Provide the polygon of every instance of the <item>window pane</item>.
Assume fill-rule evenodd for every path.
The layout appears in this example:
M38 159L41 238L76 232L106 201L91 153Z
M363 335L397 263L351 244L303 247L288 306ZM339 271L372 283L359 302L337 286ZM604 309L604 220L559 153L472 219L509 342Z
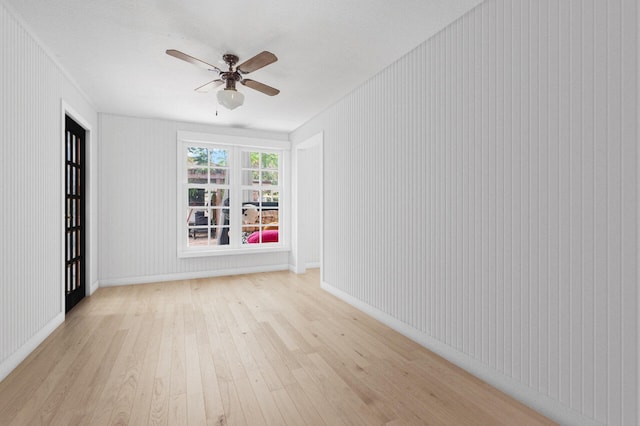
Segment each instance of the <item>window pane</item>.
M260 183L260 173L259 171L244 169L242 171L242 185L247 186L258 186Z
M229 184L229 169L215 168L211 170L210 179L210 183L213 184L225 185Z
M248 190L243 190L243 202L248 203L250 202L254 204L261 218L260 223L270 223L278 221L278 212L279 208L278 201L278 192L269 190L262 191ZM245 214L245 208L243 205L243 214Z
M187 150L188 150L187 157L188 164L197 165L201 165L208 166L208 151L206 148L196 147L188 147Z
M252 168L256 169L259 168L260 162L260 153L258 152L253 152L243 151L242 154L242 165L243 167Z
M208 228L195 228L189 227L188 231L187 240L187 245L190 247L205 246L209 246L211 241L210 232L214 232Z
M261 230L253 232L243 237L243 244L260 244L275 243L279 242L279 233L277 229L261 229Z
M197 167L190 165L187 169L187 182L195 184L206 184L208 178L207 173L208 175L208 168L204 167Z
M278 169L279 155L280 154L274 153L262 153L261 158L261 165L263 169L269 169L276 170Z
M242 222L242 230L241 239L243 244L247 244L247 239L250 234L260 229L260 212L258 208L252 204L244 204L242 207L242 214L241 218Z
M198 206L202 207L205 206L205 189L197 188L190 188L187 190L188 194L188 198L189 206Z
M209 219L208 210L204 209L197 209L191 208L187 210L187 220L189 227L204 227L209 225Z
M279 165L279 153L256 152L252 152L244 151L242 154L242 166L247 168L258 169L264 169L277 170Z
M279 210L275 209L271 209L263 208L261 212L261 223L266 227L268 227L268 225L277 225L279 221Z
M257 207L252 204L246 204L242 206L242 221L243 225L248 225L255 224L259 223L260 215L260 211Z
M257 205L260 201L260 192L257 186L255 189L245 190L242 191L242 202L245 203L251 203Z
M70 133L67 132L66 135L66 160L68 161L72 161L72 150L71 146Z
M223 227L218 236L218 240L219 244L229 244L229 235L228 237L230 221L229 196L229 190L220 190L216 205L217 208L214 209L212 214L215 214L216 218L216 224Z
M187 240L187 245L191 247L200 246L213 246L219 244L219 239L223 230L226 229L226 235L228 235L228 227L223 227L215 226L219 223L222 213L222 209L216 208L210 209L189 209L187 213L188 223L187 229L188 233Z
M262 179L261 181L262 185L278 185L278 172L276 171L264 171L266 172L262 172Z
M229 165L228 161L229 157L229 152L225 149L221 149L215 148L210 150L211 167L218 167L220 166L225 167Z
M77 163L76 148L77 144L76 143L76 137L75 135L71 135L71 143L72 151L71 158L71 162L76 163Z
M208 219L205 215L205 211L201 209L188 209L186 214L188 224L187 229L187 243L189 246L204 245L208 245L208 233L207 226L209 223Z
M207 148L189 147L186 160L187 164L187 183L196 183L207 184L208 172Z
M261 191L261 201L266 202L278 202L279 200L279 191L275 190L265 190Z

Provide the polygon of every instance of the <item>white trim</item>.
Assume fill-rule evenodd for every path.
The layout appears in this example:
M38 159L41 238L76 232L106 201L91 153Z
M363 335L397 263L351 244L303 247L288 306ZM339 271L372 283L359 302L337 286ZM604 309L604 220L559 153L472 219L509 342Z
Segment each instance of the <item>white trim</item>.
M299 274L304 274L309 269L316 269L321 268L321 263L319 262L311 262L305 264L301 266L301 265L290 264L289 266L289 270L294 273Z
M205 142L213 144L237 146L256 148L291 150L291 143L287 140L276 139L269 137L258 137L240 136L211 133L207 133L177 130L177 140L186 142L197 143Z
M300 239L299 232L299 208L300 202L298 190L299 184L299 151L298 147L294 147L291 157L291 197L291 241L291 250L289 258L290 268L291 271L297 274L304 273L304 268L300 265L299 256Z
M320 269L320 281L323 282L324 280L324 215L324 155L324 132L322 131L318 133L320 140L320 208L320 263L318 266Z
M299 190L298 185L299 175L299 151L318 146L320 150L320 156L319 160L320 164L320 198L319 202L320 214L320 219L319 223L320 229L320 261L317 267L321 268L323 248L323 206L324 202L323 195L323 162L324 134L322 131L309 137L303 141L293 146L291 174L292 178L291 189L292 200L291 207L291 247L290 270L295 273L300 274L304 273L309 266L302 264L299 247Z
M286 252L290 251L290 247L285 243L276 245L276 243L269 243L264 245L250 244L245 244L249 247L227 248L227 246L215 246L207 247L201 250L197 247L187 250L178 250L178 258L193 258L202 257L221 256L234 255L274 253L277 252Z
M289 177L291 173L289 163L291 155L290 151L291 143L287 141L194 132L177 130L176 139L176 165L177 177L176 212L178 220L176 224L176 250L178 258L183 258L236 255L290 251L289 234L291 228L289 224L290 218L289 210L291 205ZM203 247L188 247L185 240L187 234L188 224L182 219L187 205L186 194L184 188L187 183L185 168L185 157L188 146L192 145L205 146L209 145L229 150L229 168L231 175L231 184L225 185L233 192L241 193L244 191L240 176L242 168L241 160L242 152L249 150L278 153L280 159L278 169L280 184L275 188L280 192L279 215L279 242L249 246L242 244L239 237L231 238L228 245L220 246L214 245ZM231 212L240 212L242 204L241 197L231 197L231 204L229 208ZM229 234L239 236L241 227L240 221L232 220L230 224Z
M250 274L256 273L280 271L289 269L289 265L284 264L278 265L270 265L251 267L246 267L227 269L221 269L195 272L191 272L133 277L128 277L116 279L100 280L99 287L108 287L130 285L143 284L182 280L227 276Z
M0 364L0 381L4 380L13 370L17 367L61 324L64 322L65 316L64 312L60 312L50 321L43 327L23 345L18 350L14 352Z
M91 207L90 203L91 195L91 183L94 178L91 160L91 153L94 136L93 128L89 121L85 117L72 107L63 99L61 99L61 165L61 180L62 196L60 201L61 209L61 216L64 224L65 212L65 207L64 198L66 191L65 173L66 165L66 146L65 142L66 134L66 127L65 118L67 115L82 127L85 131L85 157L84 161L85 171L84 183L85 187L84 201L85 205L85 261L85 297L89 296L94 293L97 288L97 283L90 283L91 271L94 266L91 263L91 228L93 225L91 221ZM61 259L60 263L61 269L61 292L62 294L61 311L65 312L65 269L63 265L65 264L65 232L63 225L61 232Z
M490 368L465 354L454 349L450 346L427 335L399 320L363 302L321 280L321 288L338 298L423 346L433 352L516 399L553 420L563 425L600 426L601 424L580 414L557 401L539 393L517 381Z
M65 265L66 249L65 245L66 241L65 229L66 211L65 205L66 189L66 123L66 110L67 106L64 100L61 98L60 109L60 143L59 147L60 151L59 157L60 171L59 182L61 190L59 197L59 216L62 222L59 227L60 243L59 258L58 262L59 274L60 302L58 312L64 315L66 302L65 297L66 293L65 288Z
M320 216L320 255L319 264L311 263L306 264L306 269L318 267L320 268L320 277L321 283L324 279L324 264L323 262L324 242L324 183L324 133L325 132L321 131L309 139L310 143L319 145L320 155L319 161L320 163L320 198L319 202ZM307 142L303 142L298 146L305 146Z
M90 284L89 288L90 294L88 295L92 295L99 287L99 282L97 279L96 281Z
M636 3L636 45L637 49L636 56L636 93L636 109L637 117L635 129L636 133L636 204L637 202L636 213L637 217L636 222L636 280L640 280L640 172L637 171L640 166L640 149L637 147L640 146L640 30L637 29L640 24L640 6ZM640 422L640 325L640 289L636 288L637 295L636 312L636 351L637 357L635 390L636 392L636 421Z
M64 118L65 112L67 116L68 115L89 133L92 133L93 131L92 127L89 121L85 118L65 101L64 99L61 99L61 103L63 112L63 120Z
M324 133L325 132L321 131L309 137L303 141L294 145L294 149L306 149L314 147L319 144L322 144L324 139Z

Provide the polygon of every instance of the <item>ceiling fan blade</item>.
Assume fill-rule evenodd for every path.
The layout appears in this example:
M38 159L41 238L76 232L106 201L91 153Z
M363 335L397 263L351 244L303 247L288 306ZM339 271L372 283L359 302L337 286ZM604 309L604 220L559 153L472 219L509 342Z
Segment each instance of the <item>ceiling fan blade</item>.
M257 70L276 61L277 61L277 57L272 53L267 51L263 51L239 65L236 70L243 74L247 74Z
M220 78L215 80L211 81L195 89L195 91L206 93L215 88L223 84L223 82Z
M212 71L216 71L219 73L223 72L219 68L213 65L200 60L177 50L169 49L165 51L169 55L174 57L185 61L195 65L202 68Z
M244 85L261 92L267 95L272 96L279 94L280 92L279 90L254 80L248 79L244 79L240 81Z

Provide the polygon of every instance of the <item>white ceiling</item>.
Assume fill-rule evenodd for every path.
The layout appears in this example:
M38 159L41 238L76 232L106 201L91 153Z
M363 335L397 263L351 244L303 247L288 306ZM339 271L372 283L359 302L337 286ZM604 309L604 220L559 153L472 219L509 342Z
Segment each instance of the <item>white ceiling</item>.
M242 0L225 2L214 0L3 0L17 14L84 92L99 112L177 120L247 128L290 132L301 125L411 50L483 0ZM195 88L217 77L218 75L164 54L166 49L176 49L223 68L222 53L235 53L241 62L264 50L272 51L279 61L251 74L247 77L282 90L278 96L270 97L244 86L238 87L246 96L244 105L232 112L218 106L214 91L206 94L195 92Z

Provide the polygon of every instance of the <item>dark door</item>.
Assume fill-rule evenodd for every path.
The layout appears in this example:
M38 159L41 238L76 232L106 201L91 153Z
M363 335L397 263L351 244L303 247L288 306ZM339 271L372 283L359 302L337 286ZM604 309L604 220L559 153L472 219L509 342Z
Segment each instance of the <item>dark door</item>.
M65 286L66 294L65 313L70 310L85 296L85 233L86 229L85 212L85 130L67 115L65 126L65 211L66 215L65 222Z

